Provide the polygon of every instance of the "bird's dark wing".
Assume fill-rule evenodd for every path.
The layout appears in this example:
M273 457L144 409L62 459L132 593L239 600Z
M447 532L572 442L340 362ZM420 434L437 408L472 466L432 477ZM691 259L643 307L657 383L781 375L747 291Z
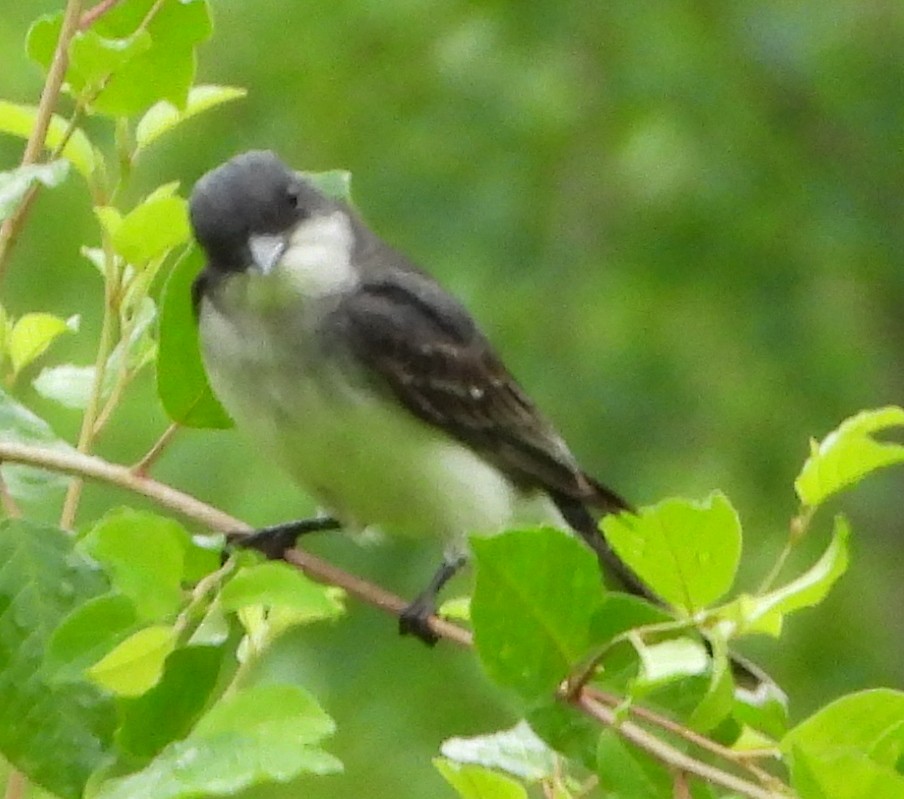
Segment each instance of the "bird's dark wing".
M367 364L410 412L475 449L521 485L547 489L552 495L614 511L627 507L623 501L583 473L562 438L537 409L504 366L465 309L428 276L415 270L366 277L359 290L348 295L334 313L335 322L343 328L344 338L359 360Z

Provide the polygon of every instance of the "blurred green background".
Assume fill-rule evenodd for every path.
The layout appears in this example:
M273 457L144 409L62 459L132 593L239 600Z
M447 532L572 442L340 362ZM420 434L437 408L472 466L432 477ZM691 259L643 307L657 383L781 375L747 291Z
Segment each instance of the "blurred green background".
M795 504L791 484L813 437L860 408L904 402L904 9L899 0L764 1L746 3L367 0L247 3L212 0L217 29L200 53L198 80L247 86L249 98L193 121L146 156L138 170L136 193L177 178L186 192L201 173L244 148L273 148L299 169L349 168L357 204L379 232L428 268L471 307L514 371L558 425L589 470L639 504L723 488L745 520L746 586L754 586L781 547ZM515 720L512 702L487 684L470 654L396 638L394 621L354 603L348 619L284 638L261 670L311 686L340 724L333 750L346 762L346 775L255 792L254 796L451 797L429 762L444 737L490 730ZM791 620L781 646L767 640L748 647L789 689L795 719L845 691L904 682L904 476L900 469L879 476L838 504L854 521L853 565L828 602ZM97 237L80 181L73 181L41 198L4 285L4 305L15 314L34 309L83 315L83 333L56 348L53 358L89 362L99 324L100 282L77 250ZM158 475L256 524L310 513L310 502L233 432L187 432L179 436L158 468ZM309 546L346 567L410 596L422 586L439 553L425 544L362 549L340 538L323 537ZM22 50L28 21L60 2L4 3L0 26L0 97L35 103L43 80ZM98 446L103 455L128 461L139 457L166 425L148 374ZM827 541L831 510L821 515L794 562L799 568L813 560ZM72 438L79 419L24 390L22 397ZM92 487L83 506L83 520L131 497ZM21 142L1 140L2 169L18 163Z

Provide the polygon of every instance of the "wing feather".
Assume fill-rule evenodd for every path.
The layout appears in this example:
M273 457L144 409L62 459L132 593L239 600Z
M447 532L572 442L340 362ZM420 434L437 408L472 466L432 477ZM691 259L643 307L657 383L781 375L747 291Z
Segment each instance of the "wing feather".
M611 492L600 495L594 482L586 478L566 444L510 374L465 309L428 276L415 270L379 275L366 279L357 291L346 297L334 312L356 357L376 372L380 380L414 414L475 449L523 486L541 487L557 495L609 509Z

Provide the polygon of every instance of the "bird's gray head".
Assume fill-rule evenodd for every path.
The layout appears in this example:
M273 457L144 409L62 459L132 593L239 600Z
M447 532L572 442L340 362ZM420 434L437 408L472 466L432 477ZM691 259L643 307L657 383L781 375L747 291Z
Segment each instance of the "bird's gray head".
M305 220L336 210L337 205L286 165L272 151L250 151L235 157L205 174L195 185L190 200L190 217L196 238L207 254L210 266L222 271L242 271L255 265L263 271L270 269L280 256L289 232Z

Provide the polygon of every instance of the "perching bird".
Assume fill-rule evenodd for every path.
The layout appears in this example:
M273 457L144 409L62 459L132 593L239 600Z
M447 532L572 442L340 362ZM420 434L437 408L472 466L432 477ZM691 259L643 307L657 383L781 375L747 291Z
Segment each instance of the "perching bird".
M464 561L468 534L492 534L517 526L546 523L576 532L595 552L605 570L631 592L649 596L647 589L608 547L596 524L601 515L626 509L628 504L583 471L565 442L514 379L463 306L428 275L374 234L345 202L329 198L270 152L254 151L237 156L199 179L190 198L191 223L208 262L192 287L203 358L214 391L239 428L332 515L327 519L277 526L252 537L251 543L278 557L303 531L333 527L361 530L372 525L389 534L438 537L446 544L443 563L426 589L401 616L400 629L434 641L427 619L434 609L437 592Z

